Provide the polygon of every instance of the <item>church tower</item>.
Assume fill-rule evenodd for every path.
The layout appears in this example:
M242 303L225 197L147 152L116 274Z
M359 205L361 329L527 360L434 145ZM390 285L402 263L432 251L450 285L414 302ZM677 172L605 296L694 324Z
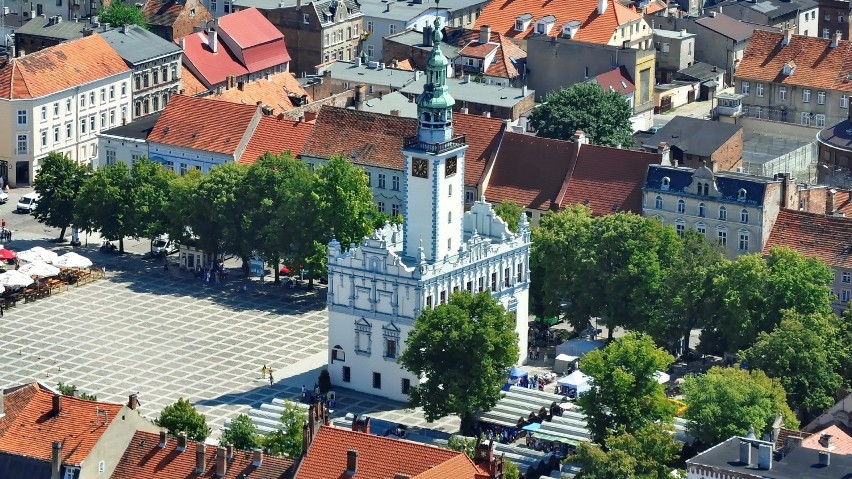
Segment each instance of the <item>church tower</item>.
M417 99L418 119L418 134L413 137L405 138L403 151L405 172L404 181L404 257L420 259L421 252L427 262L431 263L458 252L463 239L464 189L464 157L467 147L464 136L453 134L453 108L455 101L449 93L447 83L447 73L449 62L440 49L442 37L440 22L436 18L433 39L433 48L427 63L426 81L423 91Z

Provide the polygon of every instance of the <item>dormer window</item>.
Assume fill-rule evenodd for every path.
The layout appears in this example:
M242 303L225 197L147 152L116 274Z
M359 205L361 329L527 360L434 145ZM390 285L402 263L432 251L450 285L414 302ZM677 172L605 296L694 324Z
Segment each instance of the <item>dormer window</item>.
M536 33L541 34L548 35L556 21L555 17L551 15L547 15L536 22Z
M741 201L745 201L747 193L745 189L739 189L738 194L738 200Z
M789 76L793 74L795 72L796 68L796 64L792 60L787 62L786 62L783 67L782 72L784 76Z
M580 27L580 22L576 20L573 20L563 25L562 30L562 37L570 39L575 37Z
M668 177L663 177L662 180L661 185L661 189L664 190L668 190L670 186L670 178Z
M515 30L521 32L525 31L530 25L531 21L533 17L532 14L526 13L516 18L515 25Z

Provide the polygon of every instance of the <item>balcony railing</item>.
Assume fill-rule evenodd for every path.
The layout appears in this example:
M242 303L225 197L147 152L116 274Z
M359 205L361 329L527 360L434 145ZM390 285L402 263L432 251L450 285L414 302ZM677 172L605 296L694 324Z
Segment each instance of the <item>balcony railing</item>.
M406 137L404 140L404 148L421 150L428 153L438 154L466 145L466 139L465 135L460 135L450 140L439 143L432 143L420 141L419 136Z

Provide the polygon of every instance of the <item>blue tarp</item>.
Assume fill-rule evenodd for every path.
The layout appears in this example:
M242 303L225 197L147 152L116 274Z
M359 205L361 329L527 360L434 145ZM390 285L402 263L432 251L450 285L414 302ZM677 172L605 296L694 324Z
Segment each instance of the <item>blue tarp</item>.
M537 431L541 428L541 424L539 423L533 422L523 427L522 429L528 431L533 432Z

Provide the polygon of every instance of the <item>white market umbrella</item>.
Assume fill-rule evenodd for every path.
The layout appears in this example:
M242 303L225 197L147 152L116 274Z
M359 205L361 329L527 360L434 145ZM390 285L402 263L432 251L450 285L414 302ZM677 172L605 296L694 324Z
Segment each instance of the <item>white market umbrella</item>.
M0 285L7 286L12 288L25 287L33 283L34 281L31 277L16 270L11 270L0 274Z
M86 268L92 266L92 261L85 257L74 252L68 252L59 257L53 264L57 266L71 268Z
M19 252L17 256L19 259L31 263L40 261L46 263L54 263L59 259L59 255L47 249L38 246L27 250Z
M41 261L34 261L19 268L19 272L27 275L41 277L50 277L58 275L60 272L59 268L53 266Z

